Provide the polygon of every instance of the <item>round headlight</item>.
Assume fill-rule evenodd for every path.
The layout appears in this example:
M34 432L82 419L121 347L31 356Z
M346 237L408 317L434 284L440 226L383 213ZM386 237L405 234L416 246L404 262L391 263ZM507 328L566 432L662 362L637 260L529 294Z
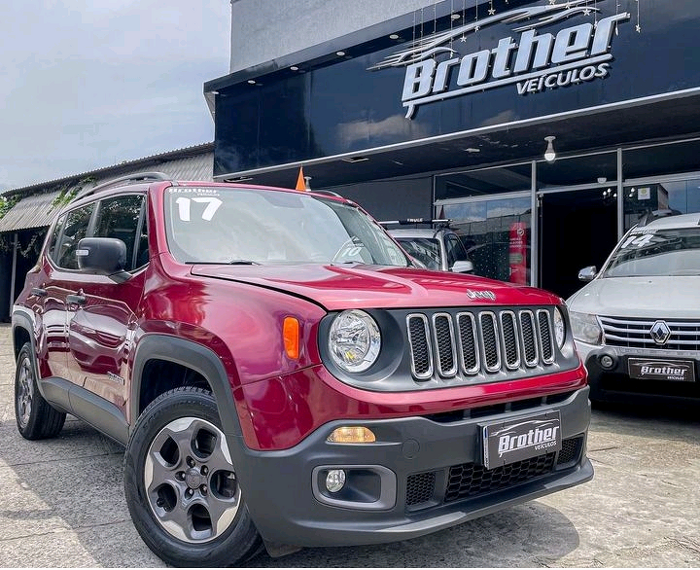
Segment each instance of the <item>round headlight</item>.
M355 373L367 370L376 360L379 354L381 346L381 337L377 323L369 314L360 310L349 310L341 313L337 316L331 326L328 343L329 352L336 365L348 372Z
M554 330L555 338L557 345L560 349L562 348L565 340L566 334L565 321L563 315L561 311L558 307L555 307L554 314Z

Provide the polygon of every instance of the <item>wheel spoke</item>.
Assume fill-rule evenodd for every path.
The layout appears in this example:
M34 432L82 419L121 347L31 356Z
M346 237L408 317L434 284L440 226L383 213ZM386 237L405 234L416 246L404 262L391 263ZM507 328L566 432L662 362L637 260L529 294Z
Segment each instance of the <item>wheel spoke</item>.
M151 442L144 466L144 480L151 509L164 530L179 539L189 542L204 542L220 536L233 523L241 501L241 494L231 461L226 439L222 431L212 423L197 417L184 417L172 421L163 428Z
M217 535L227 529L233 520L238 510L241 494L238 488L236 493L232 498L228 499L220 498L210 492L207 499L207 509L209 513L211 521L213 534Z
M33 398L33 372L28 358L24 358L21 363L18 376L17 397L16 395L19 420L22 426L27 426L31 415Z

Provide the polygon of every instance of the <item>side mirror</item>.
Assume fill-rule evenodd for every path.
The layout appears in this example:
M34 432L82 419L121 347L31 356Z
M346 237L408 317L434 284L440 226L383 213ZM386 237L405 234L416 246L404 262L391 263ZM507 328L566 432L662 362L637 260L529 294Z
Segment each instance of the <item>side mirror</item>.
M474 269L474 264L470 261L455 261L451 269L452 272L463 273L473 273Z
M112 276L117 281L123 281L124 273L127 277L129 274L125 272L126 262L126 245L122 240L114 238L94 237L81 239L75 252L80 270L90 273Z
M585 282L589 282L593 280L597 274L597 270L596 266L588 266L580 270L578 274L578 280Z

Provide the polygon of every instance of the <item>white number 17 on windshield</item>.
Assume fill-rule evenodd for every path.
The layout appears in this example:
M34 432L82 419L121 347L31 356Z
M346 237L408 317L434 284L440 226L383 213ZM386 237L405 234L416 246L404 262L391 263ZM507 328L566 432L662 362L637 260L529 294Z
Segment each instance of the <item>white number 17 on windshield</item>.
M181 221L187 222L191 221L191 216L192 202L199 204L206 204L200 218L206 221L211 221L216 212L223 202L220 199L215 197L196 197L194 198L180 197L176 199L176 203L178 206L179 217Z

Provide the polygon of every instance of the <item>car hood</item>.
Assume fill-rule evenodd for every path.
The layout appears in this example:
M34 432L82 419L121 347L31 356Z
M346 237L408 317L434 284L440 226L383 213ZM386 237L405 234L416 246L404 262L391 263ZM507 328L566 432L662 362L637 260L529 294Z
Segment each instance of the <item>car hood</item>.
M246 283L289 293L309 299L330 310L339 310L349 308L399 308L480 305L535 305L557 303L559 298L554 295L534 288L515 285L479 277L452 273L403 268L356 265L305 265L245 266L194 265L191 270L192 274L200 276Z
M571 311L612 316L620 316L662 318L677 318L700 317L700 276L648 276L646 277L624 277L595 279L569 298L566 303Z

